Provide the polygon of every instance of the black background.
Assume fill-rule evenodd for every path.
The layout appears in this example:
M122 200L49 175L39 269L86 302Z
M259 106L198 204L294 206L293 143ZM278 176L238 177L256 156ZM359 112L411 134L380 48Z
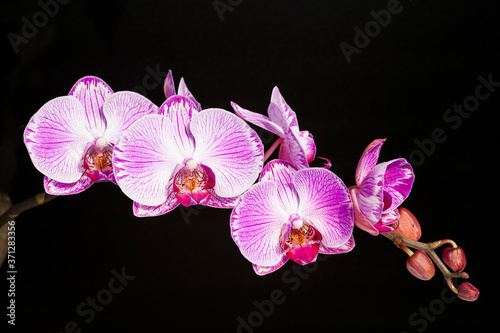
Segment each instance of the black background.
M447 110L475 93L479 75L500 82L498 45L500 29L493 1L401 1L401 9L348 64L338 44L354 44L355 26L363 30L373 18L370 12L387 9L388 1L234 1L220 18L212 1L72 1L63 5L15 52L7 34L22 36L23 25L44 9L35 1L3 2L1 12L3 59L1 108L1 189L8 192L14 204L43 191L42 176L32 165L21 138L28 119L48 100L65 94L82 75L97 75L116 91L158 86L140 90L159 106L164 100L161 82L148 77L150 69L165 73L171 68L177 85L181 76L202 106L230 109L230 101L257 112L266 113L273 87L277 85L290 106L296 111L301 128L314 134L318 155L331 159L332 169L349 186L354 184L354 171L363 149L375 138L387 138L379 161L405 157L413 163L416 179L411 195L403 205L416 215L423 227L423 242L450 237L465 249L471 282L482 291L478 301L471 303L457 299L444 304L441 293L447 290L439 270L431 281L418 281L405 269L405 254L383 237L373 237L355 228L356 246L351 253L333 256L308 268L310 272L299 278L291 262L269 276L257 277L230 237L228 224L230 211L210 208L176 210L160 217L139 219L132 215L131 201L112 183L96 184L81 194L59 198L16 218L16 329L34 332L63 332L67 322L74 321L83 332L237 332L239 317L254 322L253 332L452 332L466 328L481 331L493 323L496 293L492 281L496 260L497 194L489 191L497 185L496 138L500 90L493 93L455 129L442 118ZM113 269L136 276L87 324L75 307L109 286ZM274 306L272 313L259 322L254 301L269 300L272 290L281 290L283 303ZM429 142L436 127L443 130L447 139L434 145L433 151L416 160L417 140ZM2 309L7 307L6 265L0 269ZM274 138L260 131L267 148ZM427 308L430 320L421 316L409 317ZM1 325L8 321L2 310Z

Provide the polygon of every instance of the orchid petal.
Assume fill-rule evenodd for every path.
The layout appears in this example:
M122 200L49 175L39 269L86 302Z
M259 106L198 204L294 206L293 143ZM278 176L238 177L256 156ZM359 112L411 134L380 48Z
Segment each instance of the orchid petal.
M190 130L195 139L196 148L192 158L211 168L215 175L216 183L213 191L221 197L233 197L241 194L253 184L262 168L263 162L263 146L257 134L244 121L233 114L222 109L207 109L194 116L190 124Z
M44 178L44 188L46 193L53 195L70 195L79 193L85 190L91 186L94 182L84 173L79 180L73 183L62 183L49 178L46 175Z
M262 266L254 264L252 265L254 270L257 275L262 276L273 272L280 268L287 262L289 258L285 255L283 255L283 258L276 265L272 266Z
M175 195L171 190L167 196L167 198L164 203L156 206L150 206L141 204L135 201L133 203L133 212L136 217L152 217L162 215L167 213L175 209L180 204Z
M75 98L71 96L63 96L51 100L41 107L39 111L32 116L24 132L24 141L35 168L47 177L63 183L73 183L79 180L83 173L83 157L89 144L94 140L85 127L86 118L85 111L81 103Z
M296 114L290 107L286 102L282 95L277 87L274 87L272 92L271 99L270 108L273 104L277 106L280 113L279 119L285 119L285 127L281 128L290 128L294 131L298 131L299 128L297 119ZM273 113L268 110L268 113L273 122L279 122L277 118L274 117L278 114Z
M158 113L166 117L172 124L175 131L175 144L180 154L186 158L192 156L194 149L194 145L195 145L193 137L189 129L189 125L194 115L198 114L195 103L186 97L176 95L167 99L161 106Z
M298 213L301 216L317 230L323 237L321 243L328 248L333 248L340 247L351 237L354 226L353 217L353 209L351 199L347 188L340 178L332 172L328 170L320 168L308 168L297 171L294 176L294 185L300 199Z
M243 108L233 102L231 102L232 107L237 115L246 121L251 123L259 127L271 132L276 135L280 137L284 137L284 132L282 128L276 124L269 118L261 114L250 111Z
M411 191L414 180L414 174L411 166L404 158L400 158L388 162L384 177L384 191L392 198L391 206L385 209L384 212L394 210L407 198Z
M305 156L305 153L301 145L297 136L294 132L290 126L289 128L287 119L283 117L283 114L276 104L270 104L269 109L269 113L274 122L283 129L285 139L282 143L280 147L278 158L291 163L295 168L299 169L308 168L309 166Z
M173 76L171 70L169 70L167 75L165 79L163 88L165 97L167 99L172 96L176 95L175 85L174 83Z
M357 192L357 202L360 210L367 219L373 224L374 224L381 219L381 215L384 207L384 177L387 166L387 161L376 165L364 178L359 186L359 190Z
M155 206L162 204L166 201L172 186L166 186L172 184L171 180L175 169L183 160L174 143L174 128L168 119L161 115L152 114L143 117L131 125L114 148L113 159L113 167L116 180L123 192L133 200L144 205Z
M374 227L378 229L380 233L384 233L393 231L397 228L400 216L398 211L399 210L395 209L387 213L383 214L381 220L374 225Z
M106 119L104 118L102 108L106 99L113 93L112 89L100 78L92 76L86 76L77 81L70 91L68 96L72 96L80 101L84 108L86 116L86 121L87 130L91 133L93 137L98 137L103 136L106 128Z
M145 115L158 112L158 107L145 97L137 93L128 91L124 91L122 92L118 92L108 97L103 107L103 113L107 122L107 126L105 136L108 141L113 144L116 144L119 138L123 133L127 129L136 121Z
M197 101L187 87L183 78L182 77L179 83L178 94L182 96L186 97L191 100L194 104L197 111L202 111L200 103L198 102Z
M346 243L340 246L335 248L330 248L326 247L321 241L320 246L319 253L326 254L338 254L345 253L350 251L354 248L355 244L354 238L352 234L351 236Z
M281 233L283 224L287 221L288 216L280 207L277 194L277 186L275 182L271 181L264 181L256 184L241 196L238 203L232 212L230 220L231 235L244 257L254 264L261 266L273 266L278 264L283 258L283 251L280 241Z
M354 215L354 222L357 227L374 236L379 235L379 231L374 227L372 222L369 220L367 218L361 211L358 204L357 199L359 195L359 190L355 185L349 188L353 205Z
M240 195L232 197L222 197L216 194L213 189L208 189L210 190L207 190L211 195L206 205L211 207L220 208L234 208L236 205L240 196Z
M358 163L355 174L355 183L359 186L370 170L374 168L377 163L379 156L381 148L385 141L385 139L376 139L367 146L364 151Z
M316 147L312 134L307 131L300 131L299 135L297 137L299 143L303 150L305 154L306 162L310 163L314 160L316 153Z
M298 195L293 184L293 176L297 171L290 163L280 160L272 160L264 166L260 176L259 181L271 180L276 182L278 188L277 190L279 201L281 204L283 210L289 215L297 213L298 203Z

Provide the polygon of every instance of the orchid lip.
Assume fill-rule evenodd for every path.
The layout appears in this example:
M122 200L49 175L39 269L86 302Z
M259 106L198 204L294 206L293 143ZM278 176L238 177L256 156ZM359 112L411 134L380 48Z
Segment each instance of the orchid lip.
M211 194L208 190L213 188L215 185L215 176L213 172L209 167L197 162L192 158L187 160L182 168L177 173L174 178L173 186L173 190L180 203L186 207L192 204L200 204L205 205L210 198Z
M98 181L104 179L109 179L113 173L112 157L113 153L113 145L105 140L104 138L100 137L91 146L86 152L84 157L83 166L87 175L94 181Z
M295 262L301 265L305 265L315 261L319 252L320 242L322 239L321 233L308 223L301 218L296 214L292 214L289 219L291 226L286 236L284 235L283 247L286 255Z

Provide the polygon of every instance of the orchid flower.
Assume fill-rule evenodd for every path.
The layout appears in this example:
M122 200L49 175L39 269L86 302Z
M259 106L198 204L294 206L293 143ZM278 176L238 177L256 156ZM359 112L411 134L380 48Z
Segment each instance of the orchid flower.
M275 145L280 143L280 148L278 158L292 164L295 168L300 169L309 167L309 163L313 161L316 153L316 147L312 135L307 131L300 131L297 119L296 114L285 101L278 88L275 86L272 92L271 101L268 110L269 117L245 109L232 102L230 102L235 112L242 118L248 122L267 130L280 137ZM274 144L266 155L265 160L273 152L275 148Z
M63 96L52 99L40 108L31 118L24 132L24 141L35 168L45 175L44 180L45 191L49 194L58 195L76 194L90 187L95 181L108 180L116 184L112 164L112 152L121 135L134 121L147 114L157 112L158 108L146 98L134 92L125 91L114 93L110 87L100 78L92 76L86 76L77 81L70 91L68 96Z
M163 88L166 99L172 96L179 95L187 98L191 100L196 106L196 111L202 111L201 106L194 97L187 87L183 78L179 82L178 93L176 92L173 77L171 70L169 70L167 75L165 79Z
M377 139L367 146L362 155L356 169L355 178L356 185L349 188L353 199L355 222L356 226L372 235L376 235L392 231L398 226L399 214L397 209L400 205L408 196L411 190L414 179L413 171L411 165L403 158L395 159L390 161L377 164L380 152L385 139Z
M351 250L355 244L352 234L354 226L353 217L353 208L348 189L339 177L329 170L321 168L307 168L298 170L286 161L274 160L266 164L257 183L241 196L232 212L230 219L231 235L243 256L253 264L254 271L260 276L273 272L282 266L290 259L297 263L304 265L315 261L318 253L329 254L345 253Z
M195 204L224 208L232 208L239 196L254 183L262 169L263 161L263 145L255 131L239 117L225 110L215 108L198 111L195 103L189 98L174 94L166 100L160 108L158 114L145 116L132 125L115 147L113 158L113 165L117 182L125 194L134 201L133 210L136 216L155 216L167 213L181 204L186 207Z

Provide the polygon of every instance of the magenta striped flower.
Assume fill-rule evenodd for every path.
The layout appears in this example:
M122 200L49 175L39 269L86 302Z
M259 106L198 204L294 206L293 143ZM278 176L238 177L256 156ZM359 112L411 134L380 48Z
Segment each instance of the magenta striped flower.
M233 102L231 104L235 112L243 119L255 125L267 130L281 138L277 141L280 145L278 158L292 164L295 168L300 169L309 167L309 163L315 159L316 149L312 134L304 130L300 132L296 114L286 102L277 87L274 87L268 109L268 117L242 108ZM269 149L271 153L275 149Z
M157 112L157 107L146 98L136 93L127 91L114 93L110 87L101 79L93 76L87 76L77 81L67 96L58 97L51 100L44 105L33 115L24 132L24 141L34 166L44 175L44 186L47 193L55 195L65 195L78 193L88 188L95 182L103 180L115 181L112 163L113 148L118 141L121 135L134 121L147 114Z
M257 183L241 196L231 215L230 224L232 237L244 257L251 262L256 273L262 275L272 272L283 266L289 258L302 265L316 261L318 253L333 254L348 252L355 246L352 234L354 226L352 202L347 188L340 178L330 171L322 168L307 168L298 170L289 163L281 160L273 160L265 166Z
M397 209L408 196L411 190L414 179L413 171L411 165L403 158L395 159L387 162L377 163L381 148L386 139L376 139L364 150L357 167L355 177L356 185L350 188L352 198L354 206L355 220L355 224L361 229L373 235L392 231L397 227L397 223L399 219L399 214Z
M254 183L262 169L263 161L263 146L257 134L240 118L226 110L214 108L198 111L197 105L192 99L179 95L171 95L160 108L158 114L145 116L132 125L115 147L113 159L116 181L126 195L134 201L133 209L136 216L154 216L167 213L181 204L185 206L196 205L204 205L223 208L232 208L239 196Z

